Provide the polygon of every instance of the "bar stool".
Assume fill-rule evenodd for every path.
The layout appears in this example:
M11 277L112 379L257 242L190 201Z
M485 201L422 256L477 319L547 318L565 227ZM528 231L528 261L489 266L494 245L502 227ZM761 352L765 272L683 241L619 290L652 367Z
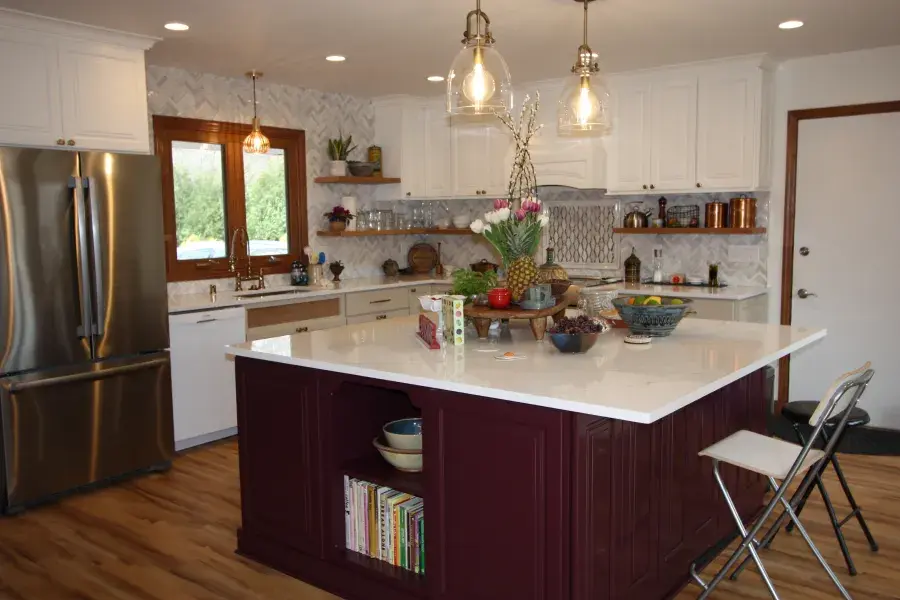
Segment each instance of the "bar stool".
M837 458L836 450L839 448L847 429L867 425L870 421L869 413L857 406L851 410L844 429L838 437L831 453L824 458L814 473L815 484L821 494L847 566L850 575L854 577L857 573L841 528L855 516L870 546L871 550L877 552L879 548L863 516L861 508L857 504ZM782 410L782 415L791 422L797 438L802 445L806 443L800 424L809 423L818 403L811 401L798 401L788 403ZM851 508L851 513L839 521L829 495L822 481L822 474L830 462ZM826 422L822 437L826 445L833 436L838 423L835 416ZM811 485L799 502L796 512L799 517L813 489ZM792 532L793 524L789 523L786 528L786 532Z
M739 431L700 452L700 456L708 456L712 459L714 476L742 537L738 547L710 582L706 583L697 573L696 563L691 565L691 576L703 590L697 600L705 600L745 552L749 553L731 578L736 577L750 558L754 561L772 598L779 600L773 584L761 560L758 549L770 542L785 519L790 518L844 599L851 600L850 596L817 548L801 523L795 511L799 501L815 481L814 477L806 476L790 502L784 497L796 475L818 471L817 463L833 451L851 413L874 373L868 364L839 378L819 403L810 421L814 429L808 441L802 446L745 430ZM723 462L767 477L774 494L760 515L748 529L744 524L720 473L720 466ZM826 422L836 416L838 421L833 434L822 451L813 447L825 428ZM755 537L779 504L785 509L760 543Z

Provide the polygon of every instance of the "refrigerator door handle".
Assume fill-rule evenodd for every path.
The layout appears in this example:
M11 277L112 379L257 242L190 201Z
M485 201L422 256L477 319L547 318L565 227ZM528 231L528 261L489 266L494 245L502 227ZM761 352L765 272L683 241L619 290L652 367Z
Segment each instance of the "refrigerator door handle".
M55 386L83 381L94 381L121 375L126 373L145 370L169 364L169 357L113 367L109 367L94 371L89 371L21 382L0 381L0 387L4 388L10 393L16 393L26 390Z
M101 336L105 334L106 300L103 288L103 276L100 249L102 245L101 229L99 221L99 210L93 190L95 189L93 178L85 177L83 181L90 212L91 245L94 250L92 254L93 260L92 266L93 276L93 290L96 302L96 320L93 324L93 334Z
M77 330L78 337L87 338L92 335L92 299L91 295L89 259L90 255L87 227L87 219L83 183L82 178L71 176L69 182L69 187L74 193L75 230L76 238L76 264L81 323Z

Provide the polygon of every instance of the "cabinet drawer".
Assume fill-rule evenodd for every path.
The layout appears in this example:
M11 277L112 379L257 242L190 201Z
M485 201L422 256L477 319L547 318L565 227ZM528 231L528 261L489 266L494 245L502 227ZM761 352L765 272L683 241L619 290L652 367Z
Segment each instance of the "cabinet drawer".
M258 308L248 308L247 313L247 328L256 328L308 320L329 318L342 315L340 298L329 298L320 300L314 300L283 305Z
M409 316L409 308L403 308L398 310L388 311L362 315L352 316L347 317L347 325L356 324L384 320L399 317Z
M714 300L694 299L691 308L697 313L694 315L687 315L697 318L704 319L730 321L735 320L735 302L728 300Z
M452 289L452 285L448 283L446 284L433 284L431 287L431 294L450 294Z
M421 310L421 306L419 302L419 297L425 295L431 294L431 287L428 283L423 285L418 285L407 289L408 294L408 308L409 314L418 314Z
M346 315L350 317L374 313L382 314L389 311L395 311L401 309L408 311L409 304L407 298L409 294L408 288L395 288L391 289L346 294Z
M342 326L346 324L346 319L342 316L336 316L309 320L289 322L251 328L247 329L247 340L252 341L269 338L298 333L302 333L333 328Z

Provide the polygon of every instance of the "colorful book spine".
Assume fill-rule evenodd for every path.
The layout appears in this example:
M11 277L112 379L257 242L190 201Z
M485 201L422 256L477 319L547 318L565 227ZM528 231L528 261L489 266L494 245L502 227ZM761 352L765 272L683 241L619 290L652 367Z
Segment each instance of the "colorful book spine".
M351 541L353 533L351 523L351 517L352 511L350 497L350 478L346 474L343 478L344 484L345 534L345 547L348 549L352 548Z

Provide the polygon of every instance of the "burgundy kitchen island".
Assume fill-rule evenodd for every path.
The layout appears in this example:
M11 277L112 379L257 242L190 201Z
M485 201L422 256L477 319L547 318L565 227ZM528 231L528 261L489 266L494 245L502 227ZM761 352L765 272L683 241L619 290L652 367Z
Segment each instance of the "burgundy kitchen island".
M432 352L413 339L414 317L250 342L230 348L237 362L242 522L237 552L349 600L541 600L660 599L670 597L688 582L690 563L734 529L707 461L696 452L741 428L764 432L768 399L763 366L824 336L825 332L765 325L692 321L683 323L673 336L642 349L622 345L621 333L609 333L586 355L561 355L549 344L534 342L527 328L513 333L513 341L498 348L528 355L526 360L502 364L479 343ZM345 549L345 474L424 498L426 527L424 576ZM385 422L409 416L423 417L424 473L403 474L385 463L371 444ZM727 483L742 512L748 517L761 506L766 482L750 473L726 470Z

